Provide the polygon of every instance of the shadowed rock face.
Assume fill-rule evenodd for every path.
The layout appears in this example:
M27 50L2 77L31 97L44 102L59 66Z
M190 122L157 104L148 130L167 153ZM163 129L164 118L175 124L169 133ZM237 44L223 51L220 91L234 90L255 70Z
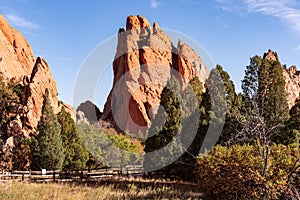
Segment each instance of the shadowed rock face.
M180 73L180 75L176 74L183 89L193 77L198 76L203 84L209 74L208 70L194 50L187 45L179 41L175 48L170 37L161 30L156 22L151 27L149 21L141 16L128 16L126 23L126 33L123 28L119 30L117 50L113 64L114 78L113 87L107 99L102 116L102 120L107 120L115 123L116 127L124 131L129 131L133 133L146 130L150 125L157 112L160 103L161 93L168 80L175 71Z
M79 121L83 121L84 119L82 118L86 118L87 122L91 124L93 124L99 121L102 115L102 114L97 106L90 101L86 101L86 102L80 104L76 110L77 114L78 112L82 112L84 116L83 117L81 113L78 114ZM83 119L80 119L81 118Z

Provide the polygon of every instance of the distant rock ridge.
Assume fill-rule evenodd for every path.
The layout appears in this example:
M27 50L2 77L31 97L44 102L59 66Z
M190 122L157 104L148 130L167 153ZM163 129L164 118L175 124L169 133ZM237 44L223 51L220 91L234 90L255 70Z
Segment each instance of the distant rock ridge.
M89 124L93 124L98 123L102 115L101 111L100 110L95 104L88 100L80 104L76 110L77 114L77 122L78 124L82 122L89 123Z
M193 49L179 40L176 48L170 37L163 32L159 27L158 23L154 22L152 27L147 19L139 15L127 17L126 24L126 32L123 28L119 29L117 50L113 64L114 77L113 86L105 104L103 114L101 119L113 122L115 122L116 127L124 131L129 131L133 133L137 133L144 130L151 125L151 121L156 115L160 102L162 90L172 75L172 71L176 71L180 73L179 81L183 89L191 79L197 75L203 84L210 73L201 59ZM112 102L114 105L112 108Z

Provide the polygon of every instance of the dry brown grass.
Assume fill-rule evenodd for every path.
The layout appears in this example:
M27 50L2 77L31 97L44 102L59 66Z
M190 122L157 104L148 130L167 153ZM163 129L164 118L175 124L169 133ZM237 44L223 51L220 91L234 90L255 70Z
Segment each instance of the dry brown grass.
M0 184L0 199L11 200L42 200L46 199L69 200L81 200L88 199L86 200L109 199L201 199L202 194L197 192L197 188L194 184L186 183L165 181L151 180L135 180L137 179L129 180L130 179L116 180L110 180L100 181L89 183L39 183L29 183L21 182Z

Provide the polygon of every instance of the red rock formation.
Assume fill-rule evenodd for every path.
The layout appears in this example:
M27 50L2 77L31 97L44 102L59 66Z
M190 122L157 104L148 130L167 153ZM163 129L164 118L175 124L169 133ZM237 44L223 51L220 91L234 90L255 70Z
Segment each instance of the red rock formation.
M25 87L23 102L26 106L28 110L27 117L27 125L33 129L35 129L40 119L43 104L44 96L47 89L49 92L49 96L51 100L53 108L55 113L58 113L60 110L58 103L56 82L53 77L46 61L42 58L38 57L35 64L30 77L24 75L24 79L23 83Z
M64 108L66 112L70 113L71 116L75 123L76 121L76 112L74 108L70 105L64 102L60 102L59 105L60 103L60 107L59 111L60 109L61 111L62 107Z
M183 77L185 81L189 81L196 76L200 78L203 84L205 79L206 80L209 74L209 72L207 68L203 63L203 62L196 52L192 49L186 44L183 43L179 40L177 47L178 55L178 70Z
M203 83L208 75L208 71L200 58L189 46L179 42L178 48L174 47L171 38L165 34L163 30L161 30L156 22L150 27L148 20L140 16L128 16L126 26L126 33L123 28L119 30L117 52L113 63L114 77L113 87L108 98L104 108L102 119L112 121L116 123L117 127L124 131L128 130L133 133L146 130L149 126L158 109L160 102L160 95L167 81L176 70L181 73L181 81L183 88L193 77L198 76ZM201 70L206 73L200 73Z
M283 68L283 75L285 79L285 88L288 94L288 102L290 109L295 103L296 99L300 97L300 71L298 71L296 66L292 66L288 69Z
M21 33L11 27L4 17L0 14L0 54L0 75L1 75L7 78L14 78L12 77L18 78L25 75L30 75L34 66L34 55L32 50L30 46Z
M31 133L36 131L37 125L40 118L44 95L46 90L49 91L55 113L59 112L60 108L58 104L56 83L45 60L39 57L34 62L34 55L30 46L21 33L11 27L2 15L0 15L0 74L6 80L13 78L25 88L22 96L22 105L18 105L22 108L22 116L16 116L16 118L8 124L8 136L21 135L25 135L27 136Z

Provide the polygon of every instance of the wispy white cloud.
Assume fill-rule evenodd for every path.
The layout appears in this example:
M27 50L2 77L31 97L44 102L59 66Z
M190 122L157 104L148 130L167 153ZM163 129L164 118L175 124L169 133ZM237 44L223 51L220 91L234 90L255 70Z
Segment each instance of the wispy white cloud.
M239 13L260 13L264 15L271 16L275 17L290 25L293 29L299 33L300 33L300 10L296 8L293 8L292 4L296 2L293 0L245 0L241 1L231 0L215 0L217 1L220 8L227 11L231 11Z
M5 16L11 24L17 27L26 29L35 30L41 29L41 26L31 21L25 19L16 15L12 14L5 14Z
M216 0L217 4L218 3L217 7L221 8L222 10L230 12L234 12L240 14L240 15L244 14L245 6L242 1L238 0L239 1L231 0Z
M217 15L216 19L222 26L224 28L229 28L230 26L223 20L218 16Z
M155 0L151 0L150 7L153 8L158 8L160 6L160 2L159 2Z

